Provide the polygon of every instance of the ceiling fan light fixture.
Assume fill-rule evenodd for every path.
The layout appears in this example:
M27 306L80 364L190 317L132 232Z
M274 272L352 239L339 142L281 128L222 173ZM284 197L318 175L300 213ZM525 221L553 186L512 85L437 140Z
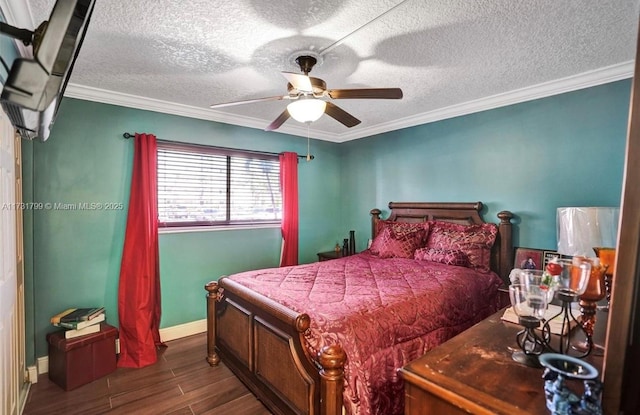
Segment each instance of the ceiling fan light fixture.
M324 100L313 98L304 98L302 97L297 100L287 105L287 109L291 117L299 122L306 123L313 122L319 119L325 111L326 103Z

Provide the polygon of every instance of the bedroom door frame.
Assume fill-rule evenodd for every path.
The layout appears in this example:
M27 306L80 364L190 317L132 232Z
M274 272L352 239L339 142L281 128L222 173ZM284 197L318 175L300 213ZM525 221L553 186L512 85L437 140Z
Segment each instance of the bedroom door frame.
M631 94L621 202L621 211L618 236L615 269L608 322L608 328L605 349L605 359L603 371L603 380L605 385L603 393L603 409L605 414L613 414L628 415L640 413L640 397L636 391L637 377L640 372L640 272L638 261L640 254L640 60L640 30L636 48L636 57Z
M0 279L0 413L11 415L17 415L21 413L25 402L29 386L26 368L25 347L24 280L22 257L22 212L19 205L21 201L21 167L20 148L21 142L5 113L0 110Z

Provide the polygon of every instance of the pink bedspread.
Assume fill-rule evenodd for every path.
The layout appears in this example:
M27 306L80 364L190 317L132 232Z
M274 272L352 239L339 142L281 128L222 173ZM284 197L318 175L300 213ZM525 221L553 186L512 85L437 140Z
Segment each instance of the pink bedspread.
M297 266L250 271L233 275L229 277L297 312L310 314L311 322L310 330L306 333L307 345L313 356L325 345L340 343L346 352L344 403L348 415L402 415L404 406L403 383L397 372L399 368L496 311L497 307L497 290L502 281L496 274L480 274L471 269L432 262L397 258L381 259L366 252L340 259Z

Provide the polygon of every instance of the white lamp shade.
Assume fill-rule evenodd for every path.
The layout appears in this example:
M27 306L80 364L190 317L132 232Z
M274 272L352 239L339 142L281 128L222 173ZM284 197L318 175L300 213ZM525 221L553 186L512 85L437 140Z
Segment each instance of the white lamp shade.
M291 117L297 121L305 123L308 122L313 122L319 119L325 111L326 102L320 99L312 98L299 98L299 99L287 105L287 109Z
M557 209L557 225L558 253L566 255L591 257L595 256L593 247L616 247L619 215L619 208L615 207L563 207Z

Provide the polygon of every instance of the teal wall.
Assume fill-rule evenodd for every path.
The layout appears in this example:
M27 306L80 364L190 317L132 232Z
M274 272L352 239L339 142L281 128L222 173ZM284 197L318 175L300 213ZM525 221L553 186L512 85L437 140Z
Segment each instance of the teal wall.
M367 218L360 213L376 206L386 212L389 201L438 201L467 202L482 201L486 206L484 212L488 220L497 220L496 215L500 210L511 210L516 216L515 245L543 249L556 249L555 212L559 206L620 206L631 81L625 80L596 87L387 133L345 143L341 146L343 178L342 192L345 202L346 223L350 223L362 236L371 228ZM365 242L359 241L361 249Z
M515 245L549 249L555 246L555 210L557 206L580 205L618 206L620 197L631 81L627 80L575 92L338 144L313 140L311 148L316 158L312 163L300 162L300 262L313 262L317 251L328 249L355 228L358 249L364 249L370 230L368 211L373 207L385 210L389 201L483 201L487 218L492 219L499 210L512 210L516 215ZM123 131L151 132L164 139L274 152L287 151L306 152L306 140L299 137L65 98L49 141L26 143L25 164L26 193L37 202L127 202L133 143L121 138ZM117 323L117 284L127 211L71 211L37 210L33 213L33 227L25 230L25 246L32 246L26 277L32 279L33 308L27 309L35 346L34 357L46 355L45 333L51 330L48 317L69 306L105 305L109 322ZM276 266L279 254L279 231L275 229L161 234L160 251L163 314L161 328L205 318L204 283L225 274L253 268Z
M67 308L105 305L109 323L117 325L117 289L129 194L133 146L133 141L122 138L122 132L149 132L162 139L272 152L291 151L306 155L307 141L303 138L193 119L65 98L48 141L28 143L31 148L26 156L25 169L31 178L29 197L37 203L124 203L124 210L80 211L47 209L33 210L33 227L26 232L26 244L34 245L29 260L34 283L33 292L35 307L27 311L34 323L35 356L47 355L45 334L50 331L49 317ZM222 275L249 269L278 266L280 250L280 228L255 229L161 234L159 240L163 315L160 328L172 326L205 318L205 283ZM339 234L346 233L333 218L339 217L339 179L340 169L338 144L312 140L311 149L316 158L311 162L301 161L299 166L300 262L315 261L317 251L332 249Z

